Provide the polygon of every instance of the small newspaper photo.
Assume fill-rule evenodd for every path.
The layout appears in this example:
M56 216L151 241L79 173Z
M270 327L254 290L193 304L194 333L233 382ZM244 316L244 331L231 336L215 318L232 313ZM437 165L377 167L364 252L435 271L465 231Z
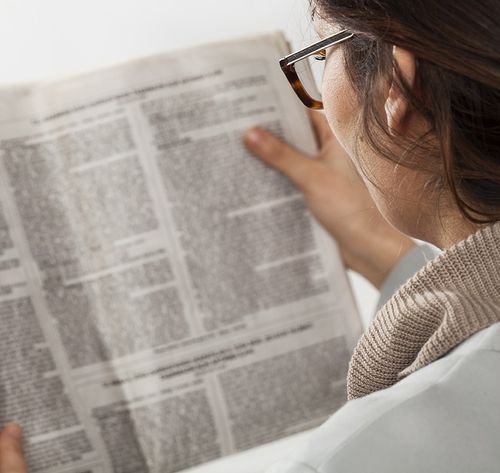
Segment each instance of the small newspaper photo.
M290 89L277 63L289 50L282 33L272 34L208 45L131 62L71 79L0 89L0 425L12 421L22 425L30 473L172 473L317 426L346 402L345 381L350 356L362 329L347 277L334 242L310 216L301 193L283 176L249 154L242 145L242 135L252 126L264 127L304 152L315 153L315 138L305 109Z

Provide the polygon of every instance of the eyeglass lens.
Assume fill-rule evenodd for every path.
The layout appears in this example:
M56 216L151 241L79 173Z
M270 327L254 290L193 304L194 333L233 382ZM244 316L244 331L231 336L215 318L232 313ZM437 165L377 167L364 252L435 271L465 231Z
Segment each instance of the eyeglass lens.
M321 86L324 72L325 62L325 52L322 51L314 55L305 58L299 61L295 65L295 69L303 87L310 97L321 102Z

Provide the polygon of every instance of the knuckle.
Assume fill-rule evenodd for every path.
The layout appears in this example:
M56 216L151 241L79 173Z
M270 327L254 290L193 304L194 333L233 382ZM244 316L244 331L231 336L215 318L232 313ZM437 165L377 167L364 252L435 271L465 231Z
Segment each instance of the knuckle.
M274 154L277 155L282 155L286 153L286 146L284 143L277 139L272 139L271 141L270 139L270 144L269 151Z

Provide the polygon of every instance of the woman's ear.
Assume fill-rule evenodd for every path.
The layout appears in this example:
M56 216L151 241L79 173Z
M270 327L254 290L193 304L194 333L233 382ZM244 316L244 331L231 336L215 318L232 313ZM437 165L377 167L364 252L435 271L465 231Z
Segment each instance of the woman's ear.
M405 122L409 109L409 104L402 91L397 85L396 71L393 70L392 82L388 94L385 104L385 110L389 132L394 136L405 134ZM410 88L414 88L416 71L416 63L415 56L409 51L394 45L393 50L393 57L395 62L398 66L402 76Z

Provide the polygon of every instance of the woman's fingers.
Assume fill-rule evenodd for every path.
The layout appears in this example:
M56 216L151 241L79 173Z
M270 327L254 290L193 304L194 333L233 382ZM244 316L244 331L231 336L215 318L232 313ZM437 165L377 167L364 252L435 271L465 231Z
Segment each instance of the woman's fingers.
M27 473L27 468L22 449L22 433L20 427L15 424L9 424L4 428L0 434L0 473Z
M311 122L312 122L313 126L319 146L322 147L325 142L331 138L332 138L333 134L325 116L323 112L311 110L308 110Z
M253 128L245 134L244 141L248 149L265 162L285 175L302 190L306 191L318 172L318 167L322 164L301 153L280 140L270 133L260 128Z

